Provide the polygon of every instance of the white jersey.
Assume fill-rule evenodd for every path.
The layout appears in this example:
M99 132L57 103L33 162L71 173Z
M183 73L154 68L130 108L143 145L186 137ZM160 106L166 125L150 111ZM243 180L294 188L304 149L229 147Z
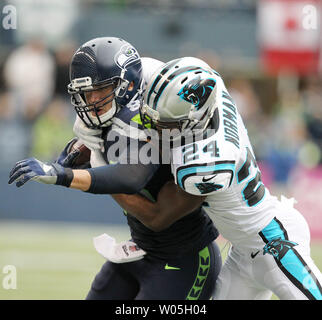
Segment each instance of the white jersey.
M214 115L214 120L216 129L214 134L202 140L172 149L172 170L176 183L187 192L196 195L206 196L204 209L211 217L222 236L234 244L256 247L256 243L252 243L251 234L256 234L272 220L276 210L281 204L276 198L271 196L268 190L262 183L260 171L257 165L247 132L236 106L229 94L221 78L217 76L217 85L219 89L217 93L217 108Z

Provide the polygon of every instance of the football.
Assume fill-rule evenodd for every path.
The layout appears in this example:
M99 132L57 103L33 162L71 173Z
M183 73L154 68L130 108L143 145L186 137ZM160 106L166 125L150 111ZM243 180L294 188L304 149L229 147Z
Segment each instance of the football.
M77 150L80 152L79 156L75 159L73 165L76 166L80 166L90 161L91 150L86 147L81 140L76 140L70 147L69 152L67 153L71 153Z

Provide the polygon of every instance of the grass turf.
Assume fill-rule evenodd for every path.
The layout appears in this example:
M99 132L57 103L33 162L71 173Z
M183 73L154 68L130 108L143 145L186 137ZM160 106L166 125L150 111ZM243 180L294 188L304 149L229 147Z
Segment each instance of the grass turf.
M85 298L91 283L96 274L100 269L105 260L94 250L92 238L105 232L114 237L118 242L129 238L129 228L125 225L102 225L44 222L37 222L0 220L0 300L9 300L13 299L20 300L81 300ZM9 264L15 267L17 276L16 289L5 289L3 285L6 281L9 274L4 272ZM322 242L312 242L311 249L311 255L318 267L322 270ZM222 249L223 260L227 253L226 242L219 239L218 243Z

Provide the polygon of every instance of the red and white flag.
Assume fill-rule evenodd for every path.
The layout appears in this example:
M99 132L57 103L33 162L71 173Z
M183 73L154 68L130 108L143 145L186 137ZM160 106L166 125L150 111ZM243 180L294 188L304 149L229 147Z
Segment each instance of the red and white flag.
M259 0L257 13L258 23L258 42L260 49L261 59L266 70L271 73L277 73L284 70L291 70L301 74L317 73L322 44L321 25L321 16L322 0Z

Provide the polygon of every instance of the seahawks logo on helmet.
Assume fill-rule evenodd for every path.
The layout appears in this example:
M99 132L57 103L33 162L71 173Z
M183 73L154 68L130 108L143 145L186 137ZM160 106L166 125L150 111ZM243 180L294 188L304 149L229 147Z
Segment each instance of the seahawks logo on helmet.
M201 80L200 76L196 77L198 78L193 79L186 84L178 93L178 96L182 99L195 105L196 109L199 110L206 102L213 90L215 86L216 82L214 79L210 78Z
M116 54L114 58L115 62L121 69L125 69L126 71L127 66L128 66L135 61L139 60L140 58L138 53L135 48L129 45L125 45L120 48L120 49Z

